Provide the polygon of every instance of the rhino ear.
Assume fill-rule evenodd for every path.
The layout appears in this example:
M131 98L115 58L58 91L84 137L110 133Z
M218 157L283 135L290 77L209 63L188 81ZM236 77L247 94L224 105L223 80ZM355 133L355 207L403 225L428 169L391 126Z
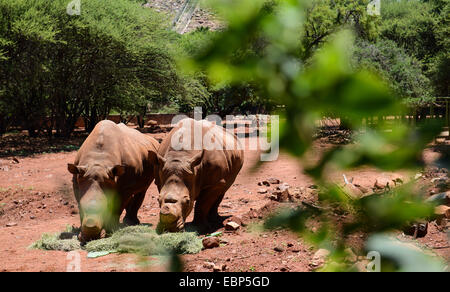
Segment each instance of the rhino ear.
M74 164L68 164L68 171L73 174L76 175L76 174L83 175L86 171L86 167L80 166L78 166Z
M191 166L191 168L193 168L201 163L204 155L204 150L203 150L197 154L190 159L189 162Z
M117 165L115 166L110 169L110 173L111 173L113 177L117 177L122 176L125 172L125 166L121 165Z
M149 152L148 150L149 159L152 163L159 166L163 166L167 160L158 153L154 151L150 150Z

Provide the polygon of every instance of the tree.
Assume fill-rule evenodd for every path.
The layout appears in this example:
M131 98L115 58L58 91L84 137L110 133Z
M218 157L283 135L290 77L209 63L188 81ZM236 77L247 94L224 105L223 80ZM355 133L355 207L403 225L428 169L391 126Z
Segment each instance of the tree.
M376 71L399 97L404 98L410 98L417 103L427 101L431 96L430 82L421 69L421 63L416 60L412 57L408 55L404 49L398 47L393 41L387 40L380 40L374 44L367 41L361 40L356 43L355 50L353 57L354 66L357 68L365 68Z
M396 1L390 0L384 1L381 8L382 18L380 32L382 37L393 41L400 47L405 49L407 53L411 55L421 62L422 70L433 82L434 88L434 93L438 96L448 96L449 77L447 64L450 63L448 52L448 38L449 30L448 19L450 2L447 0L432 0L428 1L422 0L402 0Z
M307 60L315 50L328 40L328 37L343 27L352 27L356 32L358 37L367 40L375 40L378 34L377 27L379 21L379 17L367 15L367 6L370 1L364 0L312 0L306 11L305 22L302 35L302 59Z
M80 116L84 117L89 132L99 120L106 118L112 109L117 109L144 114L149 103L157 104L181 94L184 89L180 84L180 79L168 44L173 37L163 16L152 10L144 8L137 2L126 0L108 2L100 0L83 0L81 15L68 15L66 11L67 1L63 0L48 1L44 0L27 1L23 0L16 1L0 0L0 10L2 14L0 21L0 71L2 94L2 100L11 105L8 111L19 116L30 135L36 135L45 127L50 137L55 129L57 135L67 137L72 133L76 122Z

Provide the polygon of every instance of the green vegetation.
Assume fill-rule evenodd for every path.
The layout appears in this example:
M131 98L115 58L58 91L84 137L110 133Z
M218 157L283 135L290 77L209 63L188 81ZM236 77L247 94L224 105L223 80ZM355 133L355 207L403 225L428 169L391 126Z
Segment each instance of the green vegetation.
M0 130L4 131L12 123L27 129L31 137L45 131L50 137L54 129L58 136L70 136L79 117L84 117L89 132L99 120L105 118L113 108L123 114L145 114L149 106L158 108L160 104L166 104L169 98L185 92L168 49L169 42L173 34L168 28L163 16L149 9L144 9L137 2L126 0L118 0L111 3L99 0L83 0L81 16L71 16L66 13L67 1L23 0L15 1L1 0L0 5L0 50L2 58L0 60Z
M120 0L109 3L99 0L83 0L81 16L66 14L67 1L23 0L12 1L0 0L0 133L5 133L11 126L28 130L31 137L42 134L68 137L73 131L77 120L83 116L89 133L97 122L112 112L120 114L125 122L129 116L137 115L141 127L146 112L192 112L194 106L202 106L205 114L215 113L221 116L236 113L271 113L282 101L272 98L255 79L244 78L247 70L242 70L231 83L215 77L208 80L209 69L199 67L193 71L180 70L186 65L185 59L198 56L205 48L222 46L220 53L230 64L250 63L271 51L270 40L261 34L241 32L236 38L224 39L222 33L202 28L184 35L178 35L169 29L170 24L163 14L141 7L141 1ZM367 15L368 0L313 0L302 2L301 10L294 35L287 31L282 33L274 27L281 39L288 33L295 47L289 49L296 60L306 65L313 61L313 56L343 28L351 29L356 37L354 52L355 66L368 68L380 74L398 96L419 105L428 103L435 96L449 96L448 14L449 0L418 0L382 1L381 16ZM263 13L272 16L280 1L263 1ZM215 64L214 69L218 75L228 74ZM245 46L234 46L239 38L245 40ZM237 17L246 17L247 12L238 12ZM272 86L276 86L277 80L271 80ZM235 17L227 12L224 17Z
M320 188L318 209L299 205L298 210L282 212L266 221L266 228L288 228L317 247L330 250L330 262L323 270L354 270L345 261L348 239L362 232L371 238L375 238L393 230L403 228L412 222L431 217L434 205L423 203L423 194L415 190L409 183L381 194L355 200L340 187L329 182L325 177L329 168L343 170L369 165L384 170L408 169L417 171L424 165L420 158L424 148L440 130L441 125L434 121L412 128L407 124L379 119L367 128L367 118L407 113L403 97L421 97L420 91L427 81L413 57L406 58L407 49L386 40L379 39L373 47L365 48L370 39L356 29L336 29L327 36L326 41L303 63L298 37L304 35L304 27L297 22L304 17L305 3L296 1L276 1L271 13L267 13L267 2L254 0L233 2L217 0L214 7L227 17L229 28L210 46L202 53L191 60L190 66L204 70L210 79L218 83L255 82L268 98L286 106L279 114L285 117L280 136L281 148L302 160L308 174ZM312 148L316 121L331 112L345 120L345 126L355 134L353 145L346 147L336 146L326 151L319 161L313 164L303 159ZM229 57L237 51L246 49L255 38L264 39L265 45L260 54L236 63L229 62ZM413 268L439 270L443 266L430 261L427 267L423 260L417 260L422 264ZM386 241L376 241L380 251L396 246ZM336 221L336 214L347 214L348 220L338 225ZM400 264L392 266L383 260L381 270L389 270L393 267L405 268ZM315 232L308 227L310 219L321 224ZM415 84L410 74L418 74L422 83ZM397 246L399 254L409 254L401 246ZM395 84L389 87L383 79ZM354 51L359 44L360 49L356 51L356 63ZM382 78L376 75L377 70L381 73Z
M164 255L172 253L179 254L194 254L200 252L203 247L202 242L194 232L170 233L159 235L152 229L147 226L133 226L126 227L115 232L109 237L88 242L83 248L77 238L77 231L70 227L67 228L64 235L72 238L65 239L61 239L61 233L51 234L43 234L41 238L29 247L33 249L69 251L83 249L89 252L107 252L134 253L145 256L152 255Z

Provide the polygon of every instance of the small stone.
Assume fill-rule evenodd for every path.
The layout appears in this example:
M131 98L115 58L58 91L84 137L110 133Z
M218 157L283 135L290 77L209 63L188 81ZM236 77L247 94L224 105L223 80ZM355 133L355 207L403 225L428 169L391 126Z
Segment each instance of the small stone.
M278 246L273 249L278 252L283 252L284 250L284 248L280 246Z
M17 226L17 223L15 222L9 222L11 223L7 223L6 226L7 227L12 227Z
M450 192L443 192L445 193L441 193L435 194L429 197L425 200L426 202L433 203L441 205L450 205Z
M267 181L264 181L260 183L263 185L269 187L270 185L271 184Z
M214 263L206 261L205 263L204 261L203 267L207 269L212 269L215 265Z
M266 194L268 192L267 189L260 189L256 192L259 194Z
M345 248L345 252L347 255L345 258L346 261L353 263L357 261L358 260L358 256L355 254L351 248L347 248L346 250Z
M231 221L227 223L226 222L225 229L228 230L233 230L233 231L238 229L241 226L238 223Z
M281 184L283 185L278 186L276 190L274 191L270 197L271 200L276 200L274 201L282 202L293 201L293 197L291 195L289 191L290 188L288 184L286 183Z
M222 264L218 264L213 266L213 271L216 272L225 271L226 267L226 265Z
M202 240L203 246L205 249L209 249L213 248L221 246L220 245L220 239L217 237L207 237Z
M35 216L30 216L30 220L31 218L32 220L36 218Z
M275 178L271 178L267 179L267 182L270 184L280 184L281 181L279 179Z
M325 262L330 253L330 251L325 249L319 249L313 256L313 258L311 262L310 261L310 266L314 267L318 267L323 265Z
M435 214L439 217L444 217L448 219L450 219L450 207L445 205L440 205L435 208Z

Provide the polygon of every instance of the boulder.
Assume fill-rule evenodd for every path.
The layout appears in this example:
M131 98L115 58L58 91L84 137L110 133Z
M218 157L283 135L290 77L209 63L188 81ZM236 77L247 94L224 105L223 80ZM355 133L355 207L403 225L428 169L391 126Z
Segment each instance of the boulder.
M238 229L239 229L240 225L237 223L233 221L231 221L227 223L226 222L225 229L230 231L234 231Z
M207 237L202 240L203 246L205 249L209 249L213 248L221 246L220 245L220 239L217 237Z

